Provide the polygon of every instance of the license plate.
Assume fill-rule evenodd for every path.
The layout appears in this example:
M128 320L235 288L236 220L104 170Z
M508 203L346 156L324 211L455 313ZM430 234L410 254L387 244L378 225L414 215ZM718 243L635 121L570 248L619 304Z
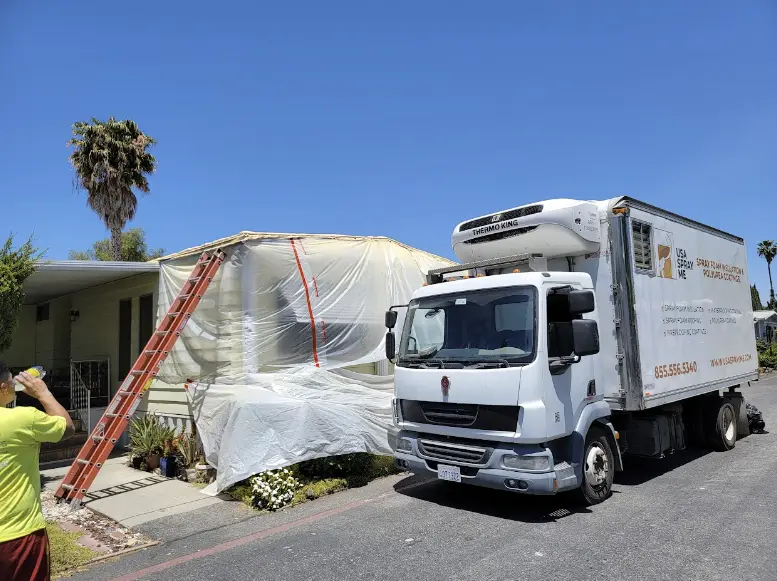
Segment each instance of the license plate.
M461 472L460 467L456 466L438 464L438 478L442 480L460 483L461 481Z

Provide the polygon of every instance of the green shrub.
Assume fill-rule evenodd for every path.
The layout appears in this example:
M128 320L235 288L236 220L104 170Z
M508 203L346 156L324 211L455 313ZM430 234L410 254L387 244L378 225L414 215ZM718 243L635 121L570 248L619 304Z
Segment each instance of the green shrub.
M381 456L365 453L354 453L344 455L314 459L297 464L297 469L300 477L307 480L332 478L337 479L345 479L350 487L363 486L373 479L395 473L393 458L389 456Z
M257 475L235 485L226 491L231 497L255 507L270 510L277 510L271 507L274 502L272 490L275 498L283 497L279 507L289 503L298 504L350 488L362 486L375 479L397 473L394 463L393 457L376 455L365 453L355 453L306 461L289 467L280 471L270 471ZM282 484L281 480L297 482L290 488ZM281 473L282 479L273 475Z

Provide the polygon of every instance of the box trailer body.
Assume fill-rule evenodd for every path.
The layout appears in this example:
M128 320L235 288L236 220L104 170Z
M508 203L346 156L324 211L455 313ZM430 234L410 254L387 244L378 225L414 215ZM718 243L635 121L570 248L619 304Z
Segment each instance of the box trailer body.
M452 237L454 251L464 264L428 273L429 284L415 293L404 317L395 372L395 420L399 429L396 457L400 466L418 472L437 472L439 478L541 495L578 487L589 504L607 497L614 469L622 469L621 453L657 457L685 448L687 439L703 439L720 449L729 449L746 424L742 396L734 389L759 377L744 240L628 197L602 201L550 200L472 219L457 225ZM387 336L387 354L395 356L394 335ZM392 328L398 318L389 312L386 324Z
M740 384L758 378L758 360L752 324L752 305L747 270L746 247L742 239L628 198L607 203L601 223L603 250L573 260L575 270L590 274L595 283L603 357L597 357L605 397L613 409L634 410L647 409ZM627 209L629 213L611 214L616 207ZM612 365L611 357L622 358L622 364Z

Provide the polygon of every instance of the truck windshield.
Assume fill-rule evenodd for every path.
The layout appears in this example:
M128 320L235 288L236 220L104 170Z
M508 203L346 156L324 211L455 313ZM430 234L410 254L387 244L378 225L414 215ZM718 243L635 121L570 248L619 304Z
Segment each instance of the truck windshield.
M397 365L412 367L443 367L450 363L459 366L485 368L527 364L533 360L535 352L536 293L532 287L507 287L427 297L411 301L403 329Z

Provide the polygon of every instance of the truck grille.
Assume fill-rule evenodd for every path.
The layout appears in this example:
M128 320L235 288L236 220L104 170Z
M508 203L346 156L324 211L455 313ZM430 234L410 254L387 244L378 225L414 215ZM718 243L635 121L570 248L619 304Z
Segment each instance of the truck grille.
M485 465L488 458L488 449L474 446L470 446L457 443L418 439L419 450L422 455L436 460L477 465Z
M452 426L460 426L465 427L470 426L475 422L478 412L478 405L459 404L455 405L426 402L420 402L420 407L423 414L428 423Z
M491 215L466 222L459 229L460 232L497 222L531 215L541 213L544 205L538 204L534 205L515 209L504 212L496 213ZM495 222L493 216L499 216Z
M517 425L520 408L516 406L507 406L464 404L448 402L435 402L404 400L399 401L403 421L419 424L427 424L485 430L515 432Z

